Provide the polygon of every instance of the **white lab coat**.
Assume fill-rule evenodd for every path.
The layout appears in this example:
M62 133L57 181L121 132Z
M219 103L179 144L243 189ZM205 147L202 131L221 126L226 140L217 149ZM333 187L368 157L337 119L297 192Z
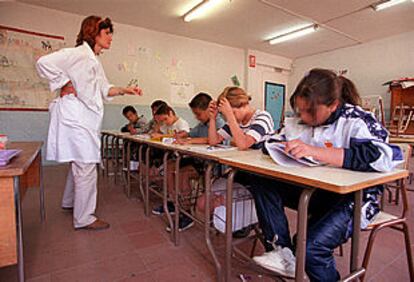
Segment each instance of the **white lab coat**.
M83 45L73 48L66 48L42 57L38 60L36 67L40 76L48 79L51 91L55 91L61 88L69 81L71 81L77 93L77 97L73 95L68 95L56 98L49 106L50 116L50 121L47 145L47 159L62 162L67 162L74 161L86 163L96 163L100 162L100 133L103 116L103 100L111 100L108 96L109 89L113 86L109 84L104 72L102 65L88 44L84 41Z

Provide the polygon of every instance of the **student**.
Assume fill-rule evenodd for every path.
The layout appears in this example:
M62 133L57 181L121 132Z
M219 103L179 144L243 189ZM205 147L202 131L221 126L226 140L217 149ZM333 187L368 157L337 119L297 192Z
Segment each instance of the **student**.
M124 116L124 117L130 122L121 128L121 132L128 132L134 135L136 134L140 134L145 133L146 129L147 122L144 116L143 115L139 116L138 115L136 110L133 106L129 105L129 106L124 107L122 112Z
M271 116L268 112L261 110L257 110L250 106L249 102L251 98L244 90L238 87L226 87L218 98L218 104L215 102L211 102L209 107L210 115L210 119L208 139L210 145L216 145L226 140L231 140L241 150L245 150L250 148L255 149L261 148L261 146L266 139L274 133L274 124ZM219 111L226 119L226 123L219 131L215 121Z
M177 143L185 144L208 144L208 133L210 117L209 112L209 105L212 100L212 97L206 93L201 92L192 98L189 104L194 116L199 122L195 127L191 129L188 133L184 131L178 132L176 135ZM219 128L223 127L225 123L220 114L216 116L216 127Z
M208 109L209 104L212 100L212 97L206 93L200 92L190 101L189 105L195 117L199 122L196 126L189 131L179 131L175 136L178 144L208 144L208 129L210 117ZM183 201L182 205L185 209L190 210L191 206L189 198L192 191L190 180L196 178L198 179L201 172L204 166L204 163L194 158L183 158L180 163L180 195L187 200ZM169 195L174 195L174 179L175 161L170 161L168 168L168 189ZM193 220L184 214L181 214L179 220L179 231L183 231L190 228L194 225ZM154 208L152 213L156 215L160 215L164 214L163 204ZM224 125L224 121L219 114L216 118L216 126L220 128ZM173 202L168 202L168 208L170 213L175 211ZM167 231L170 231L170 227L167 227Z
M110 48L112 40L113 26L109 18L104 19L97 16L89 16L82 21L81 28L77 38L75 48L66 48L42 57L38 61L36 65L37 70L41 77L48 79L51 91L60 90L60 96L52 102L49 108L50 112L50 121L47 146L47 159L59 162L69 162L70 166L62 202L62 209L73 209L73 222L75 229L99 230L108 228L109 224L96 216L95 212L97 197L97 180L96 163L100 163L100 131L104 111L103 100L109 100L113 97L126 94L135 95L142 95L142 90L137 87L116 87L110 86L98 57L103 50Z
M226 87L218 98L218 107L216 102L211 102L209 107L210 115L210 119L214 121L214 117L216 117L219 111L224 117L227 123L221 128L217 130L215 122L210 122L208 139L210 145L215 145L227 140L231 140L240 150L253 149L258 149L262 147L264 141L274 134L274 124L271 116L268 112L261 110L257 110L250 106L249 102L251 98L244 90L238 87ZM222 194L217 191L213 191L213 196L211 203L212 210L224 204L224 198ZM234 193L240 193L244 188L241 182L245 177L249 179L250 175L239 172L235 180L238 183L234 184L240 188ZM197 208L203 212L205 204L205 198L203 194L199 199L197 203ZM244 237L250 232L250 228L245 228L239 232L232 235L236 237Z
M160 124L159 129L151 134L151 138L160 138L166 136L173 137L175 133L180 132L189 132L189 126L188 122L181 118L176 115L173 109L169 106L165 104L157 108L154 114L154 117L159 124Z
M309 156L316 160L332 166L359 171L376 172L389 171L402 162L402 154L398 147L387 144L388 133L372 114L359 107L360 97L351 81L328 70L322 69L313 69L302 79L290 99L290 103L298 117L287 121L278 138L286 141L286 151L298 158ZM336 269L333 253L334 249L348 240L352 233L354 200L352 195L341 195L317 189L310 200L306 252L306 271L311 281L338 281L341 277ZM254 198L260 226L264 234L266 254L252 258L262 267L279 272L289 277L295 277L295 259L293 252L295 242L291 242L287 218L284 211L284 206L296 208L303 188L274 180L250 178L249 189ZM364 190L362 211L362 227L366 226L379 211L377 197L382 191L382 187L375 186Z
M148 123L146 126L144 133L148 133L159 132L160 125L155 116L156 111L162 106L166 105L168 104L164 101L160 100L156 100L152 102L151 106L152 118Z

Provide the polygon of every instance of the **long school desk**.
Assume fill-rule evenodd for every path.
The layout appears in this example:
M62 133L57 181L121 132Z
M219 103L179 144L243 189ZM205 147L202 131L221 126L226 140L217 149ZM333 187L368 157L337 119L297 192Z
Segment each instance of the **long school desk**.
M210 239L210 216L209 209L211 190L210 180L213 164L220 164L233 168L228 177L226 203L226 239L225 280L230 282L231 272L232 234L232 198L233 178L238 169L298 185L305 188L300 199L298 213L297 230L298 234L296 276L296 281L305 281L305 268L307 216L308 205L313 192L317 189L322 189L341 194L354 193L356 207L362 204L362 189L404 178L408 176L408 170L397 170L387 173L366 173L330 167L296 168L290 168L277 165L269 157L265 156L259 151L250 150L241 152L237 150L217 152L202 150L207 145L185 145L165 144L134 136L124 137L132 142L147 145L146 158L146 164L149 163L149 147L157 148L165 151L164 158L164 165L166 169L166 161L169 153L173 152L177 154L176 169L179 173L179 163L182 156L196 157L207 161L208 165L205 174L206 203L205 224L205 236L206 242L215 263L218 280L222 282L222 266L218 260ZM361 209L354 209L354 231L352 239L351 262L349 278L365 274L365 269L359 268L357 257L359 246L360 224L360 217ZM144 204L148 213L149 196L148 181L148 165L144 166L140 166L140 172L147 176ZM172 235L176 244L178 244L178 213L176 211L174 221ZM165 173L163 189L163 201L165 210L169 211L166 207L167 198L166 177ZM173 202L178 207L177 192ZM177 189L179 174L177 172L175 189ZM167 213L168 222L172 223L172 217ZM140 149L140 160L142 160L142 153Z
M13 142L7 147L10 149L22 149L21 153L11 160L10 164L4 167L0 167L0 267L9 265L18 264L18 273L19 281L24 281L23 237L22 230L22 217L21 204L27 188L39 187L40 197L40 209L41 221L45 220L44 197L44 190L42 176L41 153L42 142Z
M114 181L116 185L117 182L117 178L120 171L120 165L119 161L120 155L120 145L122 145L121 141L125 138L123 137L130 135L130 133L126 133L115 130L101 130L101 156L103 168L103 172L106 177L110 174L109 169L109 163L111 159L114 176ZM124 153L121 154L124 155Z
M376 185L384 184L399 179L405 178L409 175L407 170L396 170L386 173L359 172L337 168L330 167L294 168L285 167L275 164L270 158L257 151L254 156L240 154L221 158L220 163L230 166L232 170L228 176L226 204L226 276L225 274L226 281L230 281L231 273L232 236L231 232L232 220L232 204L231 199L234 176L237 170L241 170L268 177L275 179L279 181L291 183L305 188L301 195L298 206L296 264L296 270L295 281L305 281L305 273L306 237L307 224L308 205L313 192L317 189L321 189L340 194L354 193L356 207L361 207L362 201L362 193L363 189ZM365 269L359 268L358 261L361 215L361 208L354 208L354 217L351 256L350 274L346 277L357 277L365 274Z

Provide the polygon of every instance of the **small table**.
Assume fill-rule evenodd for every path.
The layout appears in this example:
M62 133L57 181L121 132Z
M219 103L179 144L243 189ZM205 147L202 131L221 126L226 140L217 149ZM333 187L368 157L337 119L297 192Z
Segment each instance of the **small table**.
M43 175L41 161L41 150L43 142L13 142L7 147L11 149L19 149L23 151L17 156L5 167L0 167L0 267L9 265L18 264L18 273L19 281L24 281L23 239L22 234L22 220L21 203L27 189L33 187L39 187L40 199L40 209L41 221L43 222L45 218L44 197L44 190L42 178Z

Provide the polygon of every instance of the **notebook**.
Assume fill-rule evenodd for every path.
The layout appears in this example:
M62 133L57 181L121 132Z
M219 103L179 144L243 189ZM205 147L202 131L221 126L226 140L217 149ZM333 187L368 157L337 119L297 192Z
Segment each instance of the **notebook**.
M0 166L5 166L9 163L11 159L19 154L22 150L19 150L11 149L9 150L0 150Z
M265 143L266 149L268 150L269 154L271 157L277 164L288 167L307 167L305 166L311 167L323 165L319 162L310 157L305 157L298 159L289 153L285 152L285 144L283 143L276 142L274 143Z

